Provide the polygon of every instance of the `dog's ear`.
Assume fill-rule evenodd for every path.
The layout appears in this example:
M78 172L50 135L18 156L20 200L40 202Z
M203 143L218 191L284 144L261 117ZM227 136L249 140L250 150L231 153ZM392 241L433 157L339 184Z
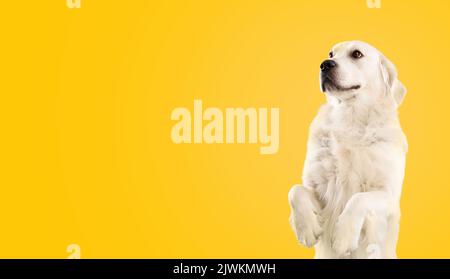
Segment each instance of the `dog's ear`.
M397 107L400 106L406 94L407 90L403 84L398 80L397 71L395 65L383 55L380 55L380 65L381 73L382 77L387 89L388 94L390 94L394 99L396 103Z

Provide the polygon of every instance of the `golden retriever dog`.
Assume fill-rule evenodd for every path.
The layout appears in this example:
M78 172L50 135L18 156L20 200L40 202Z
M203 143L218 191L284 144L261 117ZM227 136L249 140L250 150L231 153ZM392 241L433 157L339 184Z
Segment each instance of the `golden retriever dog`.
M399 204L404 176L407 142L399 122L397 111L407 91L397 77L397 71L393 63L375 48L366 43L358 41L341 42L334 46L329 54L329 58L320 65L320 86L326 97L326 103L322 105L310 127L307 151L302 177L303 185L294 185L288 195L291 210L290 223L299 242L307 247L315 247L315 258L396 258L396 250L399 228L400 208Z

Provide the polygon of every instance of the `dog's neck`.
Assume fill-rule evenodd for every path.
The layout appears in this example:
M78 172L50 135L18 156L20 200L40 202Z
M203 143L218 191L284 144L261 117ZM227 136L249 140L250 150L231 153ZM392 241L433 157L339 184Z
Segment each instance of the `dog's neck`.
M388 126L394 125L398 122L396 106L389 98L381 96L375 99L363 98L362 95L353 94L339 99L333 96L329 96L328 102L331 106L330 121L337 127L349 127L360 129L364 129L370 126L373 128L384 128Z

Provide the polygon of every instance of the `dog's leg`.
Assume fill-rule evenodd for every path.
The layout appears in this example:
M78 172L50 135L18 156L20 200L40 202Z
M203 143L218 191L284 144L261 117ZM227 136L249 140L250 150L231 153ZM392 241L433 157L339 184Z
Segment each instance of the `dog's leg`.
M382 191L355 193L347 203L336 224L332 240L332 248L341 256L349 255L353 251L357 249L361 233L361 230L368 214L374 214L378 218L385 220L396 212L396 203L388 192Z
M393 259L397 258L396 251L398 237L399 227L400 211L399 204L397 204L397 208L393 207L393 210L387 218L380 218L376 215L369 212L364 225L364 229L366 233L366 243L368 244L366 248L367 257L370 259L383 258Z
M385 249L385 242L387 227L387 220L379 217L375 214L369 212L366 218L364 223L363 228L365 239L364 244L367 247L361 247L364 251L361 257L369 259L378 259L383 258L383 254Z
M399 231L400 211L399 204L397 204L397 205L394 209L392 214L388 217L387 224L388 226L386 244L386 258L392 259L396 259L397 257L396 251Z
M320 214L321 207L312 189L299 185L294 185L291 189L288 196L291 209L290 223L297 237L298 241L307 247L311 247L316 244L322 233Z

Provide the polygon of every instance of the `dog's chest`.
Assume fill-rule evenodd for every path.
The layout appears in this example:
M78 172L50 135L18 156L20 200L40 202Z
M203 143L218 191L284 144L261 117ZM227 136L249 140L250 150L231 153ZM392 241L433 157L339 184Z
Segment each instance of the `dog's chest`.
M327 129L320 132L316 138L316 148L313 152L312 160L311 164L312 166L310 178L312 179L317 191L327 204L329 201L345 203L352 194L371 190L379 185L377 182L376 154L375 149L378 141L376 131L371 129L357 130L338 130Z

